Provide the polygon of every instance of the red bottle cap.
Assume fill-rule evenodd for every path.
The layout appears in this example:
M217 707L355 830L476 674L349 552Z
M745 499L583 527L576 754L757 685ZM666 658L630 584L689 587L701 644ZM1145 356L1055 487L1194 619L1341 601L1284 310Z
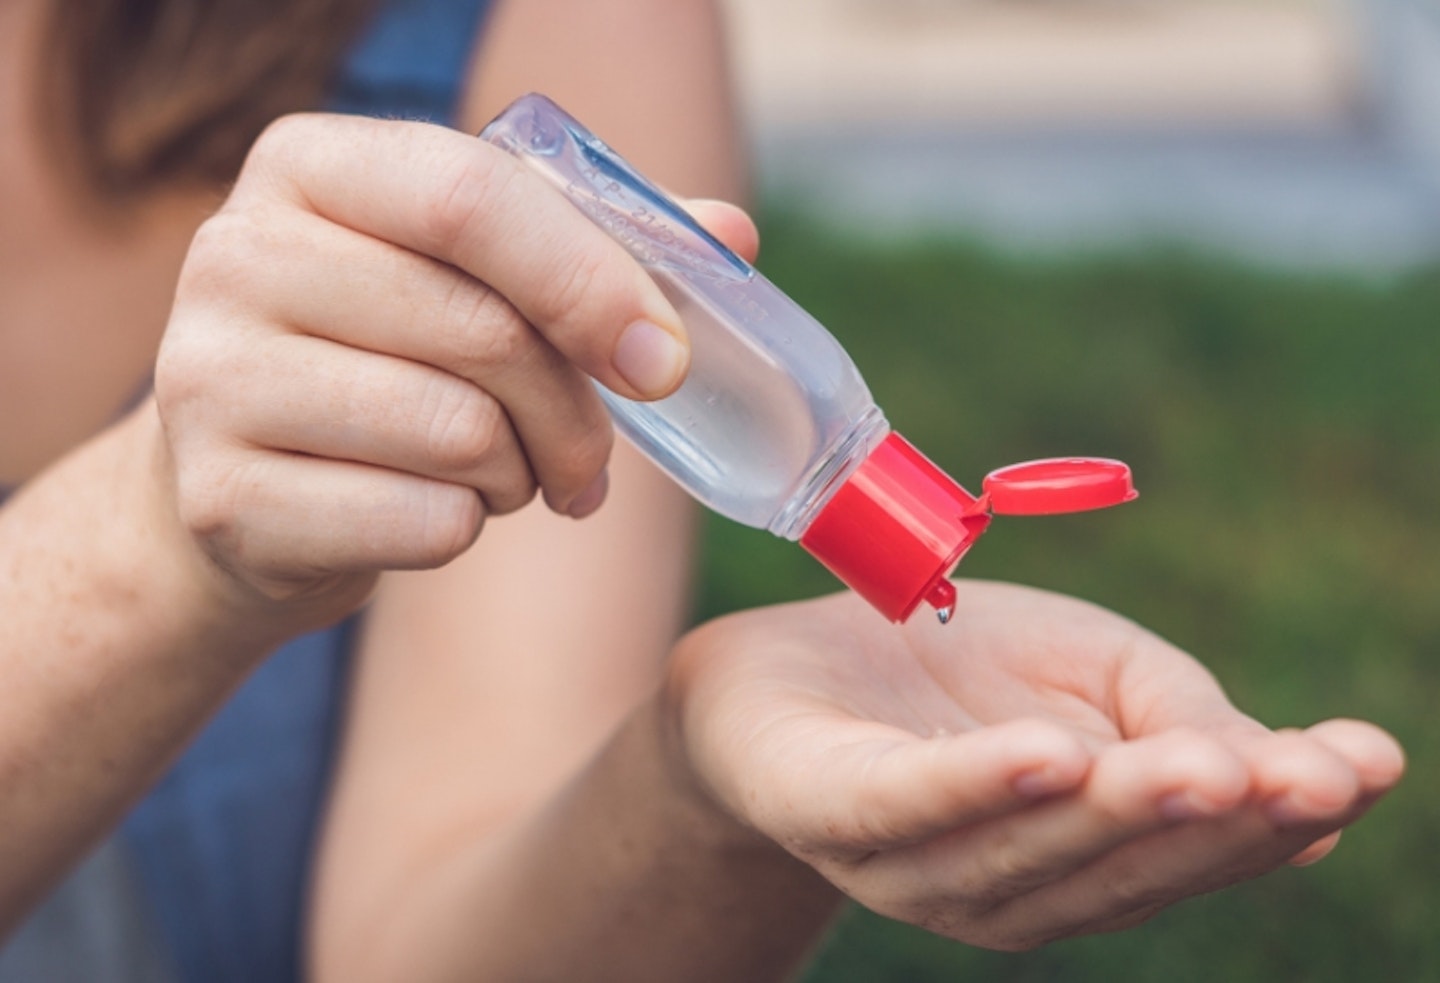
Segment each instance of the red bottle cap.
M953 604L953 589L945 577L991 521L982 503L922 455L902 437L892 432L843 484L807 528L799 543L892 622L904 622L921 602L933 594L939 611Z
M1019 464L992 472L983 483L984 494L977 499L921 454L902 437L891 432L839 489L802 535L801 545L893 622L904 622L924 600L936 608L944 622L952 611L956 593L947 576L988 525L992 514L1032 515L1082 511L1123 503L1137 497L1129 467L1120 462L1102 459L1065 458Z

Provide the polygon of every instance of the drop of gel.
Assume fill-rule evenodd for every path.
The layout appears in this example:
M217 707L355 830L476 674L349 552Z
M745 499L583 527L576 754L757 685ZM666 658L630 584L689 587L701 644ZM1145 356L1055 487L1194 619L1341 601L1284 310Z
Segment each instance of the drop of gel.
M955 587L949 580L942 577L931 586L924 599L935 609L938 619L943 626L951 621L956 608L957 596Z

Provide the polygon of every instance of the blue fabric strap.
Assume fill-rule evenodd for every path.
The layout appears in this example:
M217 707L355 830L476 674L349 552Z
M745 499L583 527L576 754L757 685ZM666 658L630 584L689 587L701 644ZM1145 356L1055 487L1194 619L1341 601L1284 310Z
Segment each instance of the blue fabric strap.
M296 639L268 659L225 706L124 824L123 837L137 862L137 873L182 980L211 983L286 982L299 979L300 935L311 855L332 762L353 633L349 625Z
M461 87L473 53L473 44L490 5L489 0L396 0L381 10L366 38L353 51L333 89L328 107L335 111L391 118L422 119L453 125L462 92Z

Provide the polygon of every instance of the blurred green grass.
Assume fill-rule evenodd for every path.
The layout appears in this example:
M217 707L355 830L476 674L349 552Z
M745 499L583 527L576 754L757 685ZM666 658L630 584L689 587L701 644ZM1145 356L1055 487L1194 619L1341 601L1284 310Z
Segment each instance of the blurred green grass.
M1256 271L1211 258L1164 251L1045 260L1004 257L958 241L864 242L798 215L771 212L764 223L763 270L834 331L856 360L893 425L971 489L996 466L1030 458L1075 454L1119 457L1133 464L1143 498L1123 509L1080 516L998 522L964 563L963 574L1029 583L1083 596L1121 611L1189 649L1214 670L1238 705L1272 725L1301 725L1338 714L1376 721L1398 735L1410 756L1410 774L1397 792L1348 833L1327 861L1183 904L1130 933L1070 941L1028 955L985 953L856 911L847 914L807 977L808 983L986 981L1412 981L1440 979L1440 850L1439 731L1430 710L1440 693L1440 379L1440 269L1380 281ZM837 586L803 552L761 533L711 519L700 615L828 592Z

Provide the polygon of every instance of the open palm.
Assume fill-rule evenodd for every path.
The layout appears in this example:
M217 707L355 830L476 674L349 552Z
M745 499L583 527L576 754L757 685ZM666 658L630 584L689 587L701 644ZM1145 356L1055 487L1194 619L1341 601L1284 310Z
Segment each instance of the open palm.
M705 626L682 642L671 676L686 751L704 786L725 808L812 865L854 899L879 912L970 943L1005 949L1027 948L1068 935L1128 927L1175 901L1328 852L1342 828L1400 779L1404 760L1395 741L1370 724L1337 719L1300 731L1273 732L1233 708L1209 673L1193 659L1131 622L1073 599L1015 586L965 582L952 625L919 618L897 629L847 595L735 615Z

